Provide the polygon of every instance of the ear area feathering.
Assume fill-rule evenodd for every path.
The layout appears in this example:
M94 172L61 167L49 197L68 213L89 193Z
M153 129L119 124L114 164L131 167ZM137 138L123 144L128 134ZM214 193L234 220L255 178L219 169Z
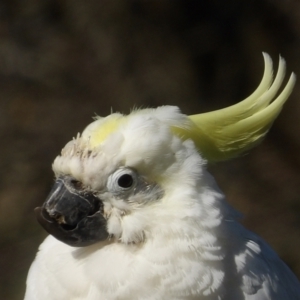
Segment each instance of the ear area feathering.
M279 64L277 74L273 82L273 73L272 60L268 54L263 53L265 68L262 80L257 89L248 97L241 102L226 108L206 113L188 116L191 122L190 129L174 127L173 131L184 139L192 139L202 155L209 161L213 162L225 160L235 157L249 150L259 143L264 137L281 110L292 91L296 81L296 75L292 73L287 84L278 96L274 99L281 85L285 75L285 62L283 58L279 57Z

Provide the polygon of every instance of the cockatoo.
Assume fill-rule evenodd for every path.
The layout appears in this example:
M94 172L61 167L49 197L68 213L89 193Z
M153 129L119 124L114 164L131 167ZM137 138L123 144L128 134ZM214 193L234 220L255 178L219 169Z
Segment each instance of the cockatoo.
M153 109L134 110L128 115L114 113L105 118L97 117L82 133L66 144L61 153L54 161L53 168L56 179L54 186L42 207L36 209L38 221L50 235L43 242L29 272L25 300L191 300L271 300L300 300L300 284L295 276L276 254L261 238L244 228L238 221L239 216L228 203L212 177L206 169L206 163L229 159L247 151L262 140L294 87L295 77L293 73L284 89L278 93L285 74L285 61L280 57L277 75L273 81L272 59L264 53L265 70L261 83L252 95L236 105L213 112L188 116L181 113L177 107L164 106Z

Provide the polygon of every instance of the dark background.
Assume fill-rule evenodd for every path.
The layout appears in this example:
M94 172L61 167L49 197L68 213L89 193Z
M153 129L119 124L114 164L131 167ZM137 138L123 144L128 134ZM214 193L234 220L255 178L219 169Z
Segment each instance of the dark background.
M300 2L296 0L267 1L263 0L251 1L231 0L223 1L181 0L158 1L90 0L0 0L0 138L0 299L18 300L23 297L27 272L39 245L46 235L34 219L33 208L43 202L53 183L51 163L64 145L88 124L95 113L105 116L112 110L128 113L132 107L154 107L165 104L178 105L186 115L226 107L244 98L253 91L260 81L263 73L263 60L261 52L266 50L272 57L277 68L279 53L287 59L288 74L293 71L300 75ZM263 144L247 155L229 162L218 164L210 167L231 204L244 214L244 224L266 239L300 278L300 163L299 152L300 84L298 83L292 95Z

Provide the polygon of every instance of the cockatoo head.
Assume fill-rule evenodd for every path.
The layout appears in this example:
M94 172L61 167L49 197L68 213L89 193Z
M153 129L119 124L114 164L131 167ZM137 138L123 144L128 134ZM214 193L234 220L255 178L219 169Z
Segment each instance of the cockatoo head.
M274 81L272 77L272 62L268 55L264 54L265 68L263 79L254 93L243 101L231 107L208 113L190 116L183 115L177 107L165 106L154 109L135 110L127 116L115 113L103 118L98 117L79 135L65 146L52 165L57 179L54 186L42 207L36 209L37 217L41 225L56 238L72 246L86 246L101 241L109 239L125 243L138 243L150 237L157 218L163 218L170 221L163 223L173 225L174 219L190 215L192 204L185 203L186 199L192 199L197 186L205 184L203 175L205 162L224 160L238 155L250 149L264 137L292 90L296 79L293 73L286 86L274 101L284 77L285 69L284 59L280 59L278 71Z

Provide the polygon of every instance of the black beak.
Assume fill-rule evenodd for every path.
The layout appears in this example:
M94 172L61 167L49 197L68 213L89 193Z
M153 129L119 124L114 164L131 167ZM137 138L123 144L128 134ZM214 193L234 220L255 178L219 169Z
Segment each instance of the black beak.
M59 240L71 246L80 247L87 246L103 240L107 239L108 235L106 228L106 221L103 215L103 205L100 199L95 196L90 192L77 191L70 182L75 181L70 177L66 176L58 179L54 185L48 197L42 207L35 208L35 211L38 221L45 230Z

